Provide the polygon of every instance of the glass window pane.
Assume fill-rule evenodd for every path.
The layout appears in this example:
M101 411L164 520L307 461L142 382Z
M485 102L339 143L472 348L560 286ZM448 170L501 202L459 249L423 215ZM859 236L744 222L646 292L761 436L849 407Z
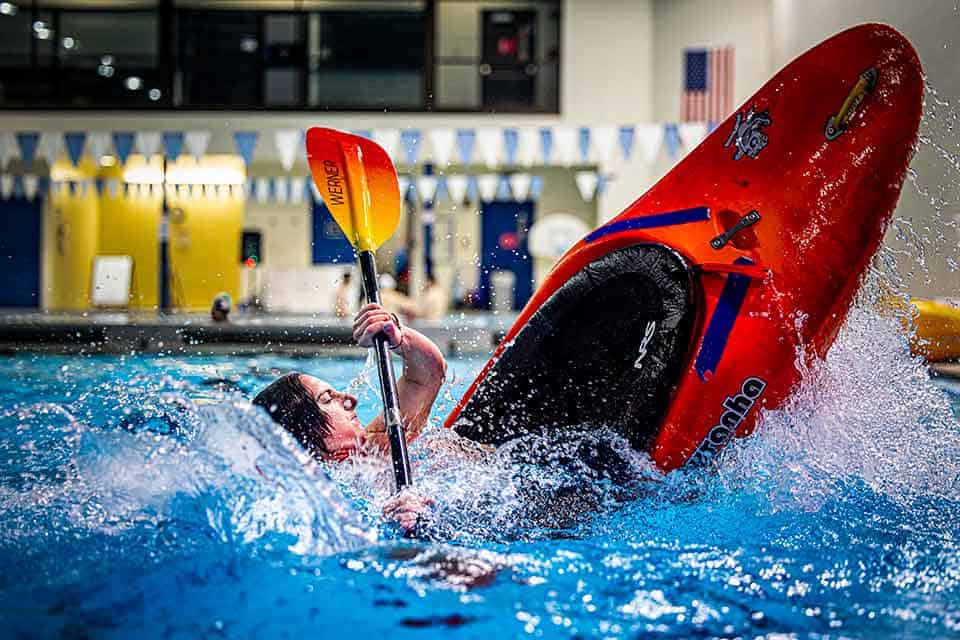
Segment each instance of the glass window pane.
M122 73L125 68L153 68L157 66L159 48L158 44L159 28L157 14L144 12L90 12L78 13L62 12L60 16L60 31L57 40L61 62L64 67L75 68L96 69L103 64L105 58Z
M260 50L262 45L259 32L260 16L257 12L219 11L186 11L179 15L180 46L178 70L181 76L182 103L186 105L209 106L253 106L261 104Z

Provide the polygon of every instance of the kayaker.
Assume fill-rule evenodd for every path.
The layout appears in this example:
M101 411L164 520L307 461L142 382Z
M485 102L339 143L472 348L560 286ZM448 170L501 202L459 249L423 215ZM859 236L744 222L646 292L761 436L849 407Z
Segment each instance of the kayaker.
M341 462L354 455L371 453L389 456L389 446L382 413L364 427L356 416L357 397L337 389L325 381L299 372L291 372L275 380L256 396L253 402L267 410L271 417L288 431L316 458L332 462ZM374 336L382 331L386 335L390 348L401 357L403 368L397 387L402 420L408 442L415 440L423 429L445 377L446 363L438 347L428 338L409 327L401 327L397 317L380 305L371 303L362 307L354 319L353 337L361 347L372 348ZM412 529L433 503L432 499L407 490L392 497L384 506L384 516L397 522L406 531Z

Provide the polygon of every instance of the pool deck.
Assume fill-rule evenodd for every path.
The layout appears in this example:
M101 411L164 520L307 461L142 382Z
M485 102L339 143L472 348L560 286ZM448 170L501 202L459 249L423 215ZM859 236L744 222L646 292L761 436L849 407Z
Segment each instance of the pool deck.
M321 353L355 353L350 320L331 316L261 313L231 316L231 322L214 324L206 314L168 314L115 312L47 313L32 311L0 313L0 353L46 352L67 353L123 353L244 354L274 352L295 355ZM516 314L455 313L440 321L416 321L409 324L433 340L448 355L490 353L516 318Z
M167 314L119 312L62 313L27 311L0 312L0 354L14 354L27 352L80 354L85 353L251 354L262 353L355 355L357 351L353 340L350 320L326 315L310 315L261 313L237 315L227 323L213 323L207 314ZM409 324L430 338L448 355L485 355L490 353L516 319L516 313L454 313L439 321L416 321ZM933 374L960 380L960 362L944 362L930 364Z

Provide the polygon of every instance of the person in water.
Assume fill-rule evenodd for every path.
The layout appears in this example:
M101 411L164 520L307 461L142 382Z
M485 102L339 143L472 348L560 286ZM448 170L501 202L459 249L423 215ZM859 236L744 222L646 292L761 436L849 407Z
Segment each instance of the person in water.
M357 454L389 455L389 445L382 413L363 428L356 414L357 400L353 395L337 389L325 381L299 372L292 372L273 381L254 398L253 403L266 409L272 419L293 435L310 454L319 459L331 462L341 462ZM376 334L383 332L392 351L400 355L403 365L402 375L397 382L399 404L407 442L417 439L426 424L431 409L445 378L446 363L438 347L425 336L408 327L401 327L397 317L380 305L371 303L362 307L354 320L353 337L361 347L371 348ZM389 499L384 508L385 516L398 522L405 531L411 530L434 502L411 491L404 491Z

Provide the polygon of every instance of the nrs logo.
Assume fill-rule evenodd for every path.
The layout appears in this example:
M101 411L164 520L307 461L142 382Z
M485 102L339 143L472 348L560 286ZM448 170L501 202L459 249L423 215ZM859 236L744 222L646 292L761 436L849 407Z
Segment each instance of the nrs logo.
M740 393L726 398L721 405L725 410L721 416L718 424L713 427L691 458L690 463L697 464L707 462L725 445L733 438L738 428L767 386L766 382L756 377L749 377L742 383Z

